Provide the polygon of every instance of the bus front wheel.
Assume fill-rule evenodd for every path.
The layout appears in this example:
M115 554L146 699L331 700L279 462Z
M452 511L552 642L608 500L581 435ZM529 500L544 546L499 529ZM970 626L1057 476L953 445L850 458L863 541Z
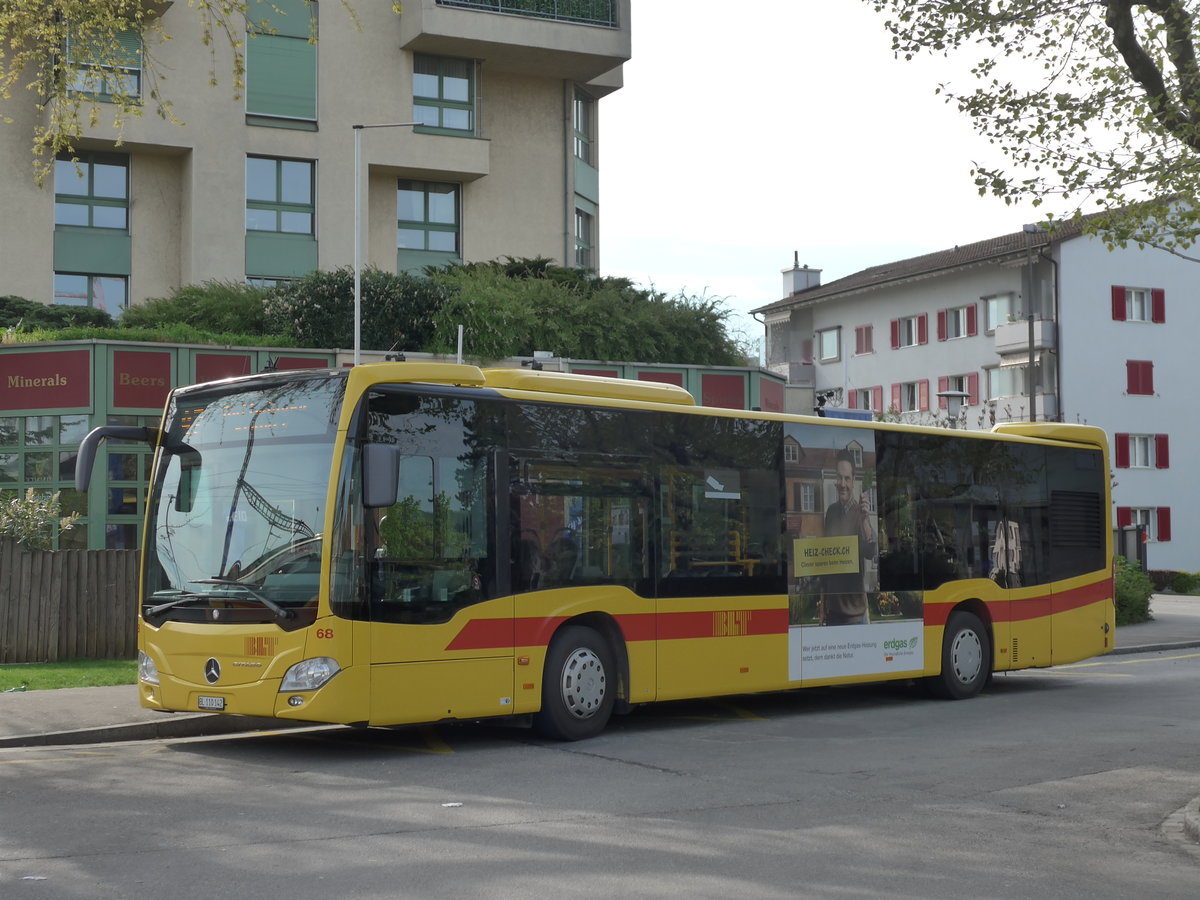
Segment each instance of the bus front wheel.
M933 695L947 699L965 699L976 695L986 685L991 673L991 647L987 630L976 615L964 611L956 611L949 616L945 627L943 640L941 674L926 679L926 683Z
M534 729L544 737L570 741L585 739L600 733L607 724L615 704L615 664L613 654L606 641L593 629L581 626L568 626L555 635L548 649L542 683L542 709L533 718Z

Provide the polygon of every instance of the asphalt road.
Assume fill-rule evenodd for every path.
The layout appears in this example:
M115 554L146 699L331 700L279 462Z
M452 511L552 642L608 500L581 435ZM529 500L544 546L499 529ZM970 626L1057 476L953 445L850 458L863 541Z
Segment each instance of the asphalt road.
M522 730L481 725L363 732L342 728L96 746L0 750L0 898L389 898L398 897L1005 898L1195 898L1200 882L1200 848L1167 836L1162 823L1200 793L1200 649L1107 657L1072 667L999 676L983 696L967 702L932 701L903 685L822 690L648 707L618 721L600 738L577 744L549 744Z

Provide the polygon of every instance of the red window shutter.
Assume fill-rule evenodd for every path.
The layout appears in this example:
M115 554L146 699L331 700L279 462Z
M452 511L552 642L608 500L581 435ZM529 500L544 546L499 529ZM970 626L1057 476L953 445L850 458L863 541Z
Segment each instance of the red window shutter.
M1149 395L1154 394L1153 385L1153 361L1146 361L1128 360L1127 365L1127 390L1128 394Z
M970 395L969 400L969 405L976 406L980 404L980 380L978 371L968 374L968 384L967 388Z
M978 332L978 324L977 305L973 303L967 307L967 336L975 336Z
M1155 446L1156 468L1163 469L1169 468L1169 438L1167 434L1155 434Z
M856 346L855 349L855 354L861 354L865 351L863 349L864 337L862 325L855 329Z
M924 346L928 341L928 316L925 312L918 316L918 338L917 343Z
M873 325L867 325L863 327L864 337L864 353L873 353Z
M949 388L949 376L939 376L938 381L938 392L939 394L948 390ZM938 399L938 405L940 409L948 409L948 402L947 398L939 396Z
M937 311L937 341L943 341L947 340L947 310L943 309Z
M920 411L929 411L929 380L925 379L918 383L918 406Z
M858 392L854 389L848 390L848 408L853 409L858 409L857 402Z
M1158 507L1156 511L1157 517L1157 532L1156 539L1159 541L1171 541L1171 511L1169 507Z
M1165 291L1162 289L1151 289L1151 301L1152 305L1151 314L1151 321L1155 323L1165 323Z
M1112 305L1112 317L1114 321L1126 321L1126 287L1115 285L1111 287Z
M893 319L890 324L891 336L891 345L892 349L897 349L900 345L900 319Z
M1117 527L1127 527L1132 525L1132 512L1130 507L1124 507L1118 506L1116 510Z
M891 404L893 409L897 412L902 411L902 397L901 393L902 389L902 385L898 383L893 383L891 386Z
M872 389L872 408L874 411L881 412L883 411L882 402L883 390L882 386L877 386Z
M1118 468L1128 468L1130 463L1130 436L1126 433L1118 433L1114 435L1115 458L1115 466Z

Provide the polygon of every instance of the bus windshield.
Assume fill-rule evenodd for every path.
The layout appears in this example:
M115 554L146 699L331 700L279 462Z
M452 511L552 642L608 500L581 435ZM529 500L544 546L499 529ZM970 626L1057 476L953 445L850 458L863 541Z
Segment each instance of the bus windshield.
M334 450L334 437L345 381L340 375L324 373L310 378L255 385L252 389L230 386L181 392L171 402L154 488L154 517L147 536L144 615L150 620L299 622L298 609L314 610L320 583L320 560L329 473Z

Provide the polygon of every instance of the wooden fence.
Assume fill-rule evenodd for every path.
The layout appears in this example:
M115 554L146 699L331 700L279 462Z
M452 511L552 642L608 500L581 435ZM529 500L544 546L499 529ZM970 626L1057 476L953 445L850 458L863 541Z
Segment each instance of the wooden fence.
M95 659L133 659L136 655L136 603L138 551L126 550L90 550L30 551L8 539L0 539L0 663L55 661L80 658Z

